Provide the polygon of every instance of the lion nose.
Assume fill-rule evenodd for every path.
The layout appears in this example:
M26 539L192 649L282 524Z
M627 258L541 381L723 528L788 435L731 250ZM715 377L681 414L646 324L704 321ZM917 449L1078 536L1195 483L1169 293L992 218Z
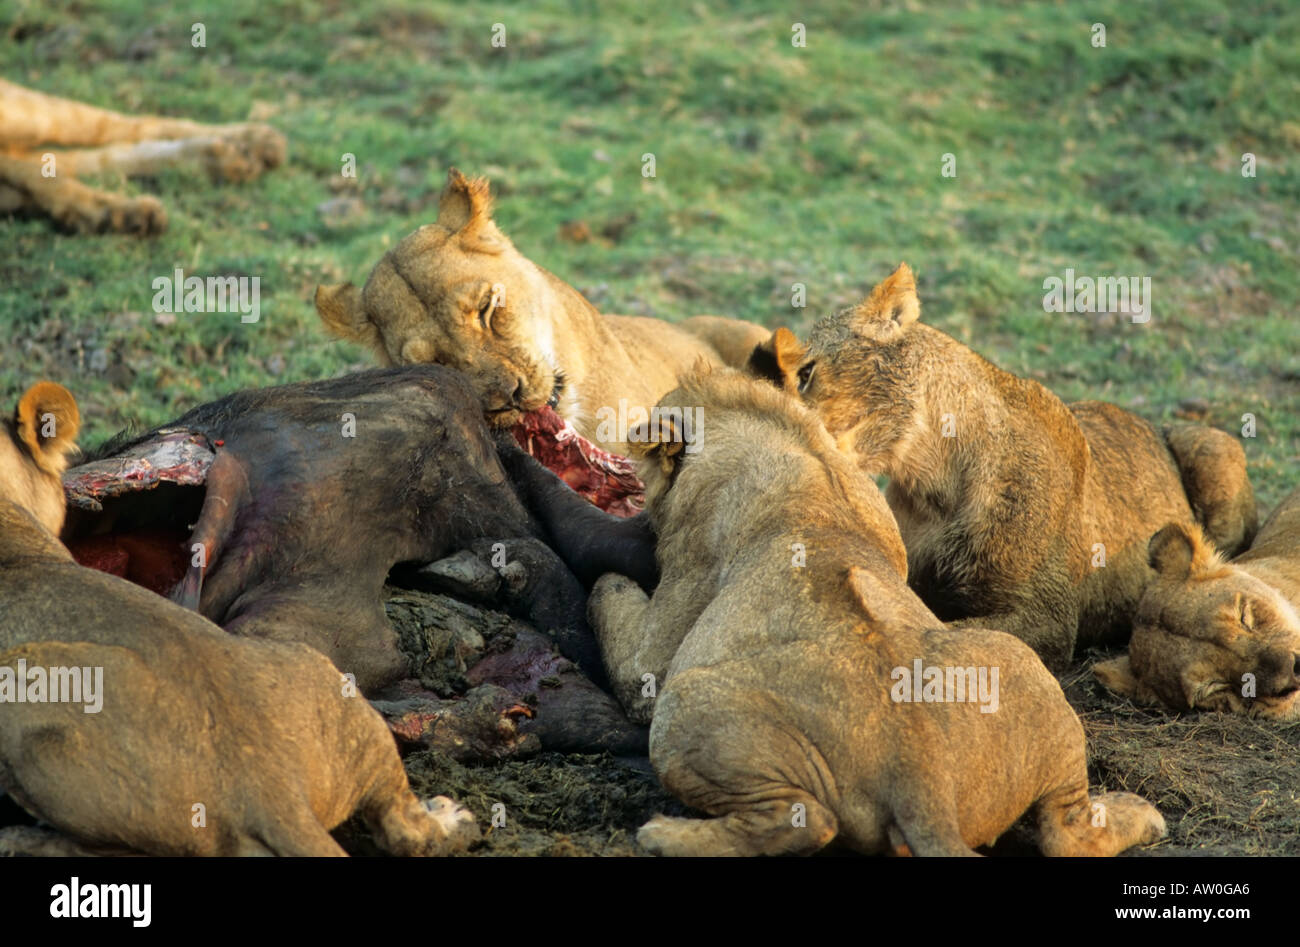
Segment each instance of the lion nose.
M523 398L524 386L524 381L521 377L517 377L516 382L511 397L512 403L517 406L521 406Z
M1300 689L1300 655L1278 649L1265 652L1259 666L1261 693L1274 693L1280 695L1288 695Z

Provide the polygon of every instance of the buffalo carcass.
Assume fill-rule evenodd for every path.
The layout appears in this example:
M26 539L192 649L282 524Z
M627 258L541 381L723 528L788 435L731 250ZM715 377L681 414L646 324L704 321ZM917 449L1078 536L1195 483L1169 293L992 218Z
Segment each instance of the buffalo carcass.
M635 751L644 747L645 731L626 722L613 699L586 680L605 681L597 649L585 621L585 590L543 540L547 533L516 495L473 392L462 376L446 367L425 365L363 372L342 378L244 391L205 405L139 437L115 440L64 476L70 511L63 537L78 561L131 579L194 609L232 633L305 643L324 653L391 717L399 734L412 730L411 718L450 721L450 744L489 743L483 728L497 733L500 753L531 745L518 736L534 732L544 748ZM514 665L494 654L505 685L489 699L442 701L411 687L412 669L383 610L384 585L389 580L497 604L550 635L562 656L585 673L561 675L562 687L538 685L555 680L556 663L541 660L531 638ZM470 676L480 686L496 686L490 677Z

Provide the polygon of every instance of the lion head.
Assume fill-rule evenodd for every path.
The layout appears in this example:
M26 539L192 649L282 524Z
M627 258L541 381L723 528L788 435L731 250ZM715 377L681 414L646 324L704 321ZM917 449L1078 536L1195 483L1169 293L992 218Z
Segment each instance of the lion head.
M527 413L558 402L565 382L555 356L550 314L558 303L543 271L520 254L492 220L489 181L470 178L452 168L440 202L437 220L412 232L378 262L362 290L349 283L319 286L315 298L318 314L331 334L369 346L385 366L435 362L457 369L469 377L493 425L507 427Z
M1108 689L1142 703L1162 705L1173 710L1214 710L1270 719L1300 718L1300 619L1291 603L1271 586L1242 567L1225 562L1196 525L1170 524L1154 535L1149 544L1149 561L1157 576L1145 592L1138 609L1128 655L1096 664L1093 673Z
M79 412L74 398L66 388L51 382L40 382L28 389L22 396L12 417L0 420L0 496L28 510L52 533L57 535L63 524L66 507L61 476L67 465L67 455L75 450L75 440L80 424Z
M630 436L630 452L645 488L646 508L653 523L665 515L679 515L692 522L716 521L717 482L725 482L747 499L726 512L736 526L772 513L763 503L749 503L748 498L778 481L792 485L785 498L797 511L814 502L841 511L859 529L868 523L900 576L907 576L907 559L898 528L882 494L848 454L840 451L815 413L746 373L725 367L713 368L703 363L681 377L677 388L663 396L645 421L635 426ZM679 485L684 471L690 471L690 485Z
M926 327L919 325L920 306L913 273L904 262L860 303L818 321L811 331L807 347L800 352L786 340L773 339L778 387L793 391L821 417L828 431L846 445L851 443L865 469L883 469L898 443L914 430L919 372L914 364L928 353Z

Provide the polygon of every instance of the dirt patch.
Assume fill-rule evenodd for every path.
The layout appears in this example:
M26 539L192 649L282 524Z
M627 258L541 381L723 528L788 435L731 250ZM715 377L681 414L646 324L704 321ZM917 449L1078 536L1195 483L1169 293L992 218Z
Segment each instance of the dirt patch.
M485 841L478 855L643 855L634 842L636 830L657 813L681 815L688 811L661 788L646 759L595 755L545 753L528 760L514 760L494 765L464 766L426 752L408 757L405 764L414 789L421 794L448 793L481 815ZM505 820L504 826L491 824L494 813Z
M458 763L440 754L425 751L410 754L403 760L413 789L422 799L443 793L468 806L478 818L485 839L471 854L485 856L624 856L645 855L635 844L636 830L657 813L680 815L690 812L660 788L647 759L583 754L543 753L529 759L479 765ZM360 823L354 820L334 833L342 845L353 855L380 855Z

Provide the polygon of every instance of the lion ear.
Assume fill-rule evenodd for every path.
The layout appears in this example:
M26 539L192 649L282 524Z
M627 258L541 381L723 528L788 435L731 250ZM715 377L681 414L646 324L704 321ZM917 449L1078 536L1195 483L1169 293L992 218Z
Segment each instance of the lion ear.
M491 219L492 200L489 181L485 178L469 178L453 167L449 170L447 184L440 198L437 223L453 233L461 233Z
M893 333L900 332L919 319L920 305L913 273L909 266L903 261L892 274L874 288L866 299L853 310L853 323L860 327L871 327L877 334L882 327Z
M80 427L79 411L75 399L67 389L55 383L44 381L31 386L22 396L16 409L14 421L18 436L39 468L58 477L66 466L66 455L75 449L75 439Z
M1094 676L1105 688L1118 695L1134 699L1142 687L1132 669L1130 657L1126 654L1120 657L1096 663L1092 669Z
M1130 656L1126 654L1120 657L1096 663L1092 668L1094 676L1106 689L1139 705L1168 706L1155 690L1137 676L1132 667Z
M854 566L849 569L847 580L849 586L857 601L870 621L878 623L883 622L885 618L884 603L889 601L889 591L877 576L869 570L858 566Z
M1153 535L1148 545L1148 563L1163 578L1177 581L1187 579L1193 571L1204 567L1213 553L1197 530L1180 523L1170 523Z
M363 304L361 290L350 283L337 284L323 284L318 286L314 298L316 310L327 331L336 337L373 346L378 342L378 331L366 315Z
M779 367L783 373L790 374L796 370L806 351L806 347L800 343L798 339L792 331L784 327L779 327L774 332L770 340L772 344L775 358Z
M769 381L777 387L784 389L793 385L793 378L806 350L791 330L780 326L769 338L756 345L747 362L746 369L750 375Z
M658 419L659 423L657 430L653 428L649 420L634 425L628 432L628 441L631 454L639 460L656 463L665 477L671 478L675 475L686 442L672 417L664 416Z

